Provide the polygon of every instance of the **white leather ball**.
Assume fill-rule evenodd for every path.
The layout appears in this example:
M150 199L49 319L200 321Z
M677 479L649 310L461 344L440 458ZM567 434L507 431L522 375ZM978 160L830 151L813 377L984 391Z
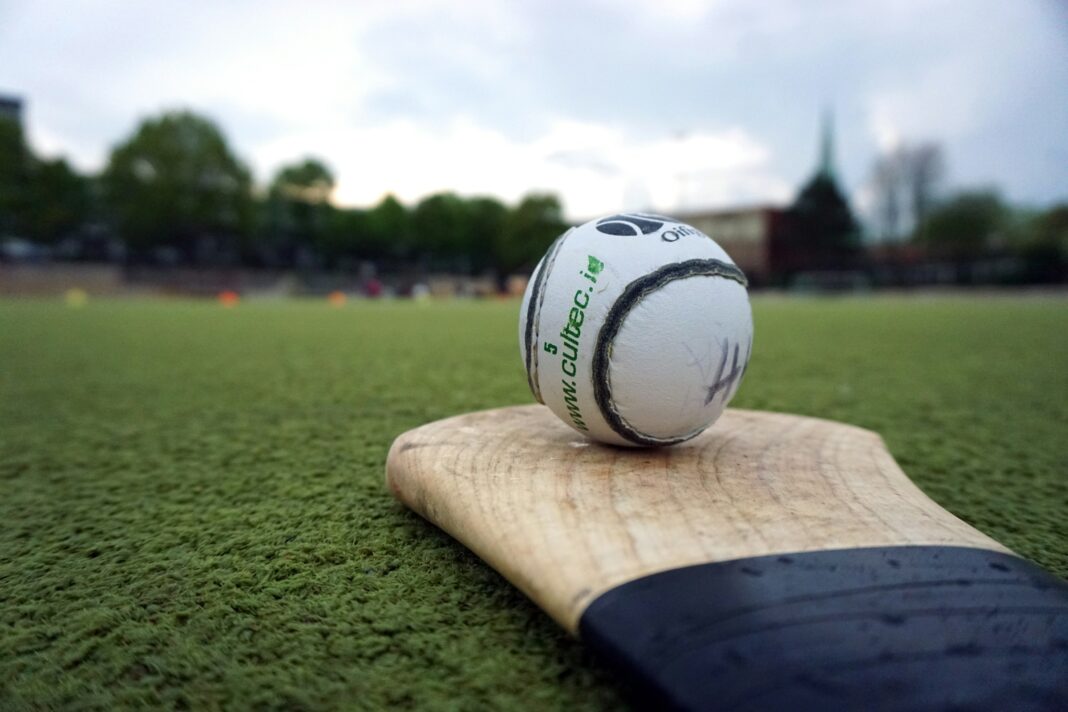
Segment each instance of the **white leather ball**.
M740 384L751 355L753 328L746 278L722 248L704 233L670 218L647 214L625 214L596 219L566 232L549 248L532 275L521 306L519 327L521 351L533 395L571 427L599 441L624 446L659 446L682 442L702 432L720 416Z

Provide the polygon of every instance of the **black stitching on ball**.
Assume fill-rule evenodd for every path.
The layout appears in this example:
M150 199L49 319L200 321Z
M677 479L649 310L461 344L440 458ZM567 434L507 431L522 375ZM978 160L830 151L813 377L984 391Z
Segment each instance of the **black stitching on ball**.
M702 429L675 438L657 438L634 429L619 413L614 402L609 375L611 352L615 339L627 316L639 302L651 293L675 281L691 277L708 276L730 279L746 287L748 283L741 269L732 264L713 259L694 259L668 265L633 281L627 286L608 312L598 334L592 365L592 375L595 400L602 416L615 433L633 443L646 446L658 446L679 443L696 436Z
M537 373L537 354L535 342L537 341L537 321L543 296L543 291L546 278L554 263L556 254L564 240L571 231L569 230L555 240L545 255L544 260L533 285L527 310L525 328L525 342L526 346L525 361L528 383L531 391L538 402L544 403L540 393L540 384Z

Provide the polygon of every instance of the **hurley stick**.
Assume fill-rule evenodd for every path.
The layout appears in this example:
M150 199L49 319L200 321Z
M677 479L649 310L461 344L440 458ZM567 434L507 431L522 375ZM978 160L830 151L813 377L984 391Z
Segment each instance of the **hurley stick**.
M398 499L463 543L512 582L569 632L583 639L630 679L641 698L659 709L1068 709L1068 586L941 508L911 483L874 433L850 426L806 417L731 409L706 433L672 448L634 450L600 445L580 437L541 406L522 406L464 415L425 425L399 437L388 454L388 485Z

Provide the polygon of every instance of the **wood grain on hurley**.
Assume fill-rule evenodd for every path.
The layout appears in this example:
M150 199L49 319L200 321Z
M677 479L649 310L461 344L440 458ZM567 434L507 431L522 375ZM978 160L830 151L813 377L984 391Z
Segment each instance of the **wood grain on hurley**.
M683 566L773 554L873 546L948 545L1007 551L1003 546L954 517L922 493L904 474L875 433L855 427L808 417L731 409L707 432L686 443L663 449L624 449L595 444L565 426L543 405L505 408L463 415L422 426L397 438L386 462L388 485L399 500L473 550L573 634L585 609L598 595L636 578Z

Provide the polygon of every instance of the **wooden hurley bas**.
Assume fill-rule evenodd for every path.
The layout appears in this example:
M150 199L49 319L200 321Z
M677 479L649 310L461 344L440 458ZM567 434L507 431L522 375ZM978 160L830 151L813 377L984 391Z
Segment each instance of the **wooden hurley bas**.
M512 582L569 632L583 639L633 682L641 699L661 709L1068 709L1068 585L948 513L911 483L874 433L847 425L799 416L731 409L706 433L672 448L630 451L584 440L541 406L522 406L463 415L422 426L397 438L388 456L388 486L400 501L456 538Z

